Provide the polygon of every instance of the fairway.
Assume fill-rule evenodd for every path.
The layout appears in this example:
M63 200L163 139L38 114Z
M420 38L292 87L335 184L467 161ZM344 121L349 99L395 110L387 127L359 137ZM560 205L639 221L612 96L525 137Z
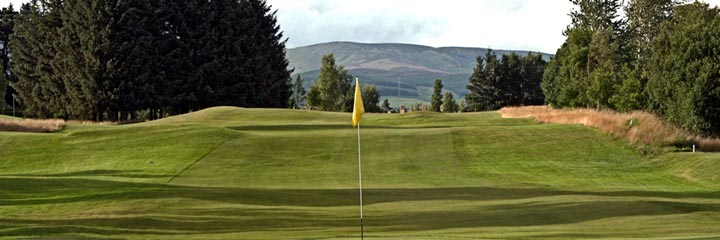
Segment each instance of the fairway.
M0 238L172 239L359 239L356 130L350 127L351 114L294 110L217 107L155 121L125 125L68 125L63 131L55 133L24 133L0 132ZM650 156L641 154L621 140L613 138L595 129L576 125L539 124L530 119L503 119L495 112L453 114L425 113L395 114L366 114L362 121L362 139L365 235L366 239L562 239L595 238L705 239L720 238L720 154L700 153L670 153Z

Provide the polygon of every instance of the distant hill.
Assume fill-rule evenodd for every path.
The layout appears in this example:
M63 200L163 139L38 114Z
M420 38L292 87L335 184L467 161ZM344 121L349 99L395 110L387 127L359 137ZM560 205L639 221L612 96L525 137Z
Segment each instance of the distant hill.
M419 45L390 43L382 44L372 44L348 42L331 42L289 49L286 54L290 63L290 67L295 69L294 75L301 74L307 87L318 78L322 55L333 53L337 64L344 66L352 75L360 77L361 82L375 84L378 88L383 98L390 97L416 99L420 102L429 101L433 81L438 78L443 80L446 90L452 91L458 96L464 96L467 92L465 87L476 63L476 58L483 55L487 52L486 48L443 47L439 48ZM513 52L525 56L529 51L495 50L498 55ZM543 53L547 60L552 55Z

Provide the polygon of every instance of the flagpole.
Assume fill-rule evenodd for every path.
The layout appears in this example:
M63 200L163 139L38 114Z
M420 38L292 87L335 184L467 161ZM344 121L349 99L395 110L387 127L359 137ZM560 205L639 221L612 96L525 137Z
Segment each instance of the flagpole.
M361 169L362 169L361 161L360 140L360 122L359 120L357 124L358 134L358 163L359 169L358 167L359 177L359 188L360 198L359 196L360 202L360 219L361 235L361 239L364 239L364 235L363 216L363 208L362 187L362 173Z

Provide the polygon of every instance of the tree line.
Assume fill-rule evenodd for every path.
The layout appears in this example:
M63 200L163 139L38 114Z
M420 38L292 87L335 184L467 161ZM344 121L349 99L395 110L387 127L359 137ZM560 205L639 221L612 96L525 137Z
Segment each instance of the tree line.
M352 74L351 76L344 67L335 63L334 53L322 56L322 62L319 77L311 86L306 97L299 93L305 92L302 83L302 78L298 75L294 88L296 93L291 101L298 104L304 99L307 99L307 104L313 109L327 111L352 112L354 104L354 93L355 87ZM375 86L366 84L361 89L361 94L365 112L380 112L383 110L379 105L380 95ZM389 102L386 107L389 108Z
M264 0L222 1L193 0L187 1L157 0L33 0L12 14L13 26L8 39L0 35L4 50L11 52L9 77L13 90L17 92L27 115L38 117L56 117L78 119L119 121L142 118L154 119L170 114L179 114L219 105L250 107L287 107L291 93L290 73L285 55L285 40L277 22L275 13Z
M656 113L671 123L689 130L693 133L720 136L720 59L716 57L720 52L720 11L716 8L710 8L708 4L697 2L686 4L682 1L670 0L631 0L624 7L619 0L571 0L576 7L571 13L572 21L564 32L567 39L547 66L542 86L548 104L558 107L590 107L600 109L612 109L620 111L646 110ZM623 6L625 15L620 17L619 12Z
M541 54L528 53L526 56L520 56L515 53L503 54L499 59L492 49L489 49L485 56L478 56L477 63L469 80L469 84L467 87L470 93L466 95L465 102L464 111L477 111L496 110L506 106L540 105L544 104L544 96L541 87L541 83L545 68L546 63Z

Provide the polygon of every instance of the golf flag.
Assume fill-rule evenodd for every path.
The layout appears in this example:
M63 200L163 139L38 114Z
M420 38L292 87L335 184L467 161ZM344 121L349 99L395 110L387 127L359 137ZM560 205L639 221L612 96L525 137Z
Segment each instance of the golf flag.
M359 80L356 76L356 85L354 99L354 105L352 117L352 123L353 127L357 126L357 125L361 118L364 112L364 108L360 90Z

